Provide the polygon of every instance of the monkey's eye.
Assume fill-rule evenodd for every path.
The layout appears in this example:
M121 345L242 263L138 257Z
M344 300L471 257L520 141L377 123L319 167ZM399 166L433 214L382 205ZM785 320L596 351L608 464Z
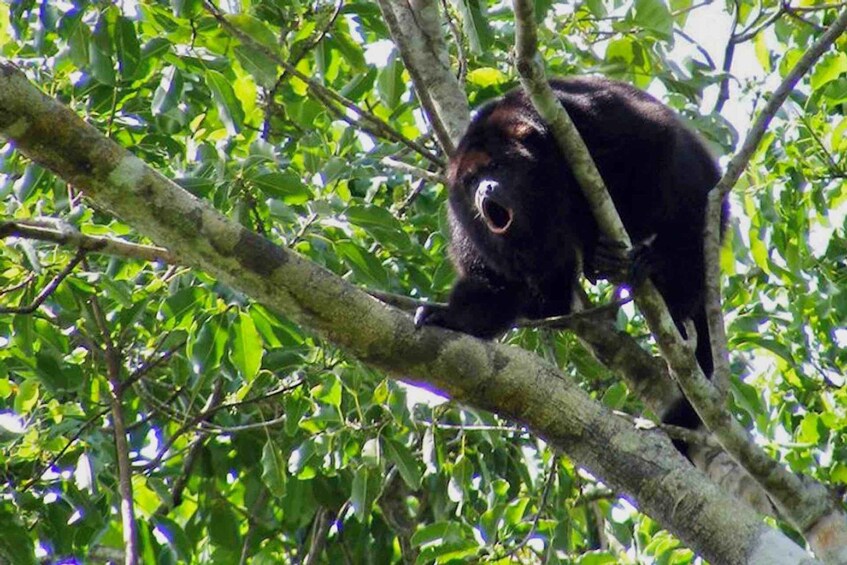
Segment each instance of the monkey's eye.
M474 171L463 174L459 179L459 185L467 189L475 187L478 179L478 174Z

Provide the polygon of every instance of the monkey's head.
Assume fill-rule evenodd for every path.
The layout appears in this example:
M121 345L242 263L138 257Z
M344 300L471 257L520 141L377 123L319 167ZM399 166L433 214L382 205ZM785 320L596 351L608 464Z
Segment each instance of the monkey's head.
M528 236L537 229L550 207L550 192L546 186L550 181L550 171L544 172L550 145L546 138L546 130L535 115L520 105L511 104L509 99L502 99L482 109L474 119L451 159L448 170L451 208L457 219L479 237L484 237L490 241Z

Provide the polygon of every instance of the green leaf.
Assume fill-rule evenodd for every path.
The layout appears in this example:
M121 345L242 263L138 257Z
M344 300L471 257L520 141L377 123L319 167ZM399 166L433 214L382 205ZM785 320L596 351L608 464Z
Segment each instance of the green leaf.
M278 43L277 38L273 31L262 21L248 14L238 14L236 15L227 15L227 20L242 31L253 40L257 41L275 53L278 49Z
M623 408L627 398L627 391L626 386L622 383L618 382L610 386L604 393L602 399L603 404L611 409L616 410Z
M831 480L836 483L843 484L847 484L847 466L842 463L836 463L836 464L830 474Z
M205 74L206 82L209 88L220 118L226 127L229 134L232 135L239 133L243 125L244 117L244 111L240 102L236 96L231 83L224 75L214 70L208 69Z
M212 543L217 546L231 550L237 550L241 545L241 537L239 527L240 522L236 518L228 503L220 502L214 505L210 514L208 526L209 536Z
M38 401L40 394L40 390L38 383L35 379L28 379L19 384L18 393L15 397L14 406L15 412L22 414L27 414L33 409Z
M807 413L803 418L797 432L797 440L802 443L806 443L812 445L817 443L821 437L818 429L819 417L816 413Z
M125 79L133 79L139 67L141 56L141 51L139 42L133 22L125 17L122 16L117 19L116 38L116 43L119 67L122 77Z
M315 455L315 446L313 441L307 440L290 454L287 464L289 473L293 475L298 475L301 471L305 469L307 465Z
M414 546L419 547L425 545L440 543L441 544L451 541L457 541L463 538L462 528L453 522L441 521L430 524L418 529L412 536L410 541Z
M347 219L352 224L362 227L370 234L381 243L405 253L412 253L414 249L412 243L401 222L386 209L378 206L366 206L352 205L346 212Z
M327 43L330 47L339 51L345 60L358 75L367 68L364 53L362 46L354 41L348 33L335 30L328 39Z
M847 53L843 52L832 52L823 56L815 66L810 79L810 84L812 89L816 90L836 79L843 74L847 73Z
M350 500L356 516L360 523L365 524L369 523L372 509L377 493L378 486L377 481L378 477L375 473L371 474L368 467L362 466L356 472L352 484Z
M320 385L313 388L311 392L313 397L317 400L331 405L340 409L342 397L342 387L340 379L335 374L329 374Z
M662 38L668 39L671 37L673 28L673 21L667 5L663 0L635 0L633 21L637 25L653 31Z
M152 111L154 115L160 115L176 108L182 99L183 93L184 83L181 72L174 65L168 65L162 72L159 84L154 92L151 107Z
M231 359L245 381L250 382L255 378L261 365L262 356L264 352L262 340L249 313L240 311L238 320L234 326L234 338L231 353Z
M262 457L262 477L263 481L273 495L281 498L285 493L285 486L286 468L283 456L279 449L272 440L267 440L263 448Z
M285 431L288 436L293 436L297 433L301 419L308 411L311 405L309 401L297 395L290 395L285 398Z
M339 93L350 100L357 101L364 97L372 88L378 75L376 67L370 66L366 73L361 73L356 75L348 82L343 86Z
M156 515L153 519L157 533L162 534L166 539L168 543L175 551L178 558L181 562L190 562L193 551L192 545L182 527L174 521L164 516Z
M373 254L350 241L339 241L334 244L337 252L352 269L361 282L370 285L375 285L381 288L386 288L390 286L389 278L385 269Z
M608 63L616 63L623 64L623 66L628 67L634 63L636 59L636 42L631 38L626 37L615 40L609 42L606 48L605 59Z
M279 199L290 205L296 205L305 203L313 198L313 194L306 185L305 186L299 176L292 172L273 172L259 175L252 179L252 183L260 190L270 197Z
M766 72L772 71L772 67L771 62L772 52L767 43L767 34L763 33L758 33L753 40L755 56L759 63Z
M483 88L500 85L505 83L508 81L508 77L500 70L492 67L483 67L475 69L468 73L467 78L468 82Z
M219 367L224 354L229 337L220 317L216 316L205 321L199 329L190 333L186 346L186 353L193 363L199 367L201 371L206 372L213 371Z
M420 489L421 484L422 474L418 464L418 460L406 446L394 440L389 439L385 441L386 453L388 457L396 466L401 476L408 486L414 490Z
M83 382L83 376L78 366L60 365L59 361L52 355L43 351L36 354L36 360L37 374L40 381L49 390L54 393L67 392L77 391L81 386Z
M575 562L579 565L614 565L619 562L618 559L607 551L592 551L584 554Z
M23 525L17 515L2 508L0 512L0 548L0 561L16 565L34 565L39 562L36 558L33 540L28 531Z
M81 68L87 65L90 59L89 46L91 39L91 31L89 27L82 22L82 18L83 12L80 11L73 14L69 14L62 18L61 27L68 43L70 57L74 64Z
M234 48L234 52L239 62L254 78L258 84L266 88L273 87L277 79L277 67L276 62L271 59L261 51L245 45L239 45Z
M505 523L512 526L516 526L522 523L529 502L529 498L525 497L519 497L509 503L504 514Z
M112 57L111 38L109 37L108 24L104 13L99 19L94 31L93 40L90 44L89 51L89 63L92 74L96 80L105 85L113 86L116 85L114 63Z
M488 16L486 12L486 4L480 0L459 0L458 7L462 15L462 22L472 50L476 54L481 54L493 44L493 35L488 20Z
M393 50L388 59L386 66L379 71L377 81L380 98L385 105L391 109L395 109L399 104L402 96L405 92L406 88L406 84L403 78L403 67L395 49Z

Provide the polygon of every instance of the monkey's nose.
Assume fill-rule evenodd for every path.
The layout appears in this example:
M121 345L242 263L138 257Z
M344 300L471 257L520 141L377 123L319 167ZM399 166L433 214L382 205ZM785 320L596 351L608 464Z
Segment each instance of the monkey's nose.
M499 184L495 181L487 179L480 181L478 186L477 191L480 196L490 196L497 188Z

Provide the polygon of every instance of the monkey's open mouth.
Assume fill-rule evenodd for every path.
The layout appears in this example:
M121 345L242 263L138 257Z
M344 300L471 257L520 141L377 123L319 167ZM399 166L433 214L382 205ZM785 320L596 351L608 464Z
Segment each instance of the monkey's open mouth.
M513 213L511 209L503 206L490 197L484 196L479 196L476 203L477 207L480 212L482 217L490 231L496 234L502 234L506 232L510 226L513 220Z

